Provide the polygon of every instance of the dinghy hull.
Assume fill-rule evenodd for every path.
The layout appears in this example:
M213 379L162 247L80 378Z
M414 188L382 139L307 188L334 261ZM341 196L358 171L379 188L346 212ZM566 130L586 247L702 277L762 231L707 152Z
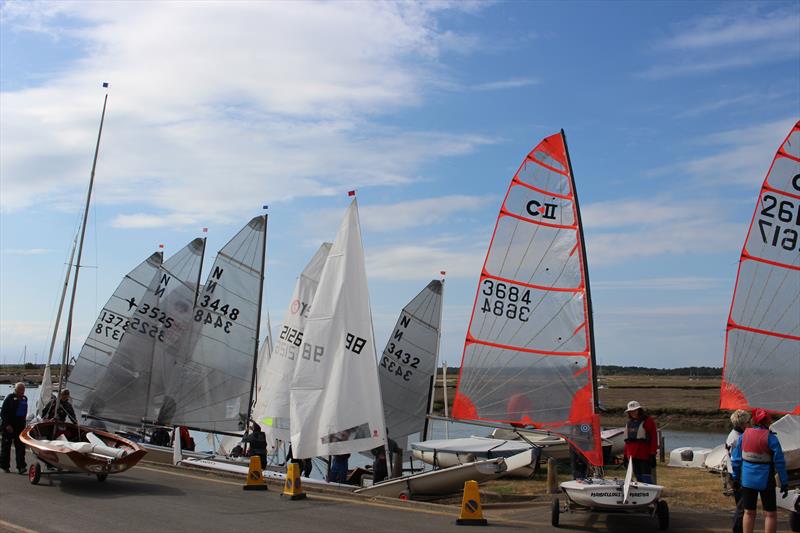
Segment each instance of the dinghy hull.
M61 471L78 472L93 474L113 474L123 472L134 466L148 453L134 442L111 433L72 423L44 421L25 428L20 436L20 440L31 449L38 460Z
M563 491L571 501L578 505L592 509L613 510L621 511L639 509L653 505L659 498L663 490L663 486L635 482L631 483L628 500L624 500L624 487L622 481L599 479L594 478L585 480L577 480L562 482L560 486Z

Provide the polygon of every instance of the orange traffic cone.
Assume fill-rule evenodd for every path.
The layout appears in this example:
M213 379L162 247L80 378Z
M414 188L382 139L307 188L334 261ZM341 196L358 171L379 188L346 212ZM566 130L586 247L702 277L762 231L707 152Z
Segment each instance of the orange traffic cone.
M248 474L245 485L243 486L243 490L268 490L267 484L262 472L260 456L251 456Z
M287 466L286 478L283 492L280 496L286 496L293 500L305 499L306 495L303 491L302 487L299 464L290 462Z
M479 491L477 482L473 480L465 481L461 510L459 517L456 521L456 525L472 525L483 526L488 525L487 520L483 517Z

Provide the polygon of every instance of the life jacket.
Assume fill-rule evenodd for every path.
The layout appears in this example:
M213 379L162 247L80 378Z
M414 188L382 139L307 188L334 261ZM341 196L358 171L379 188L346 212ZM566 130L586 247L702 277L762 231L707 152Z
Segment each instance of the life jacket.
M644 441L648 440L648 436L644 426L645 416L638 419L629 419L626 426L627 430L626 439L628 441Z
M755 463L768 464L772 462L772 452L768 445L769 429L756 427L746 429L742 437L742 448L741 453L742 459L751 463Z

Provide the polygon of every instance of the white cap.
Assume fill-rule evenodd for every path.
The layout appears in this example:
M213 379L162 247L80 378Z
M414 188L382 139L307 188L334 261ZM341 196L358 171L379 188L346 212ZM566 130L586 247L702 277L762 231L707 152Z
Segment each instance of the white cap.
M625 412L629 412L637 410L642 408L642 406L638 402L634 400L635 401L630 401L627 406L627 408Z

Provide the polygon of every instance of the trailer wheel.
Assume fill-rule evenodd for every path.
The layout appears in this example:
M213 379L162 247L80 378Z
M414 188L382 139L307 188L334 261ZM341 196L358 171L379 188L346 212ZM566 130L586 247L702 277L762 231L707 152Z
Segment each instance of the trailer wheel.
M796 532L800 532L800 512L790 512L789 521L791 531Z
M29 466L28 475L30 483L35 485L39 483L41 479L41 467L38 462L35 462Z
M107 473L100 473L96 475L98 481L100 482L104 482L106 479L108 475Z
M554 528L559 526L560 511L561 512L559 498L553 498L551 505L551 524Z
M658 523L659 530L667 530L669 527L669 510L667 502L660 499L657 503L655 512Z

